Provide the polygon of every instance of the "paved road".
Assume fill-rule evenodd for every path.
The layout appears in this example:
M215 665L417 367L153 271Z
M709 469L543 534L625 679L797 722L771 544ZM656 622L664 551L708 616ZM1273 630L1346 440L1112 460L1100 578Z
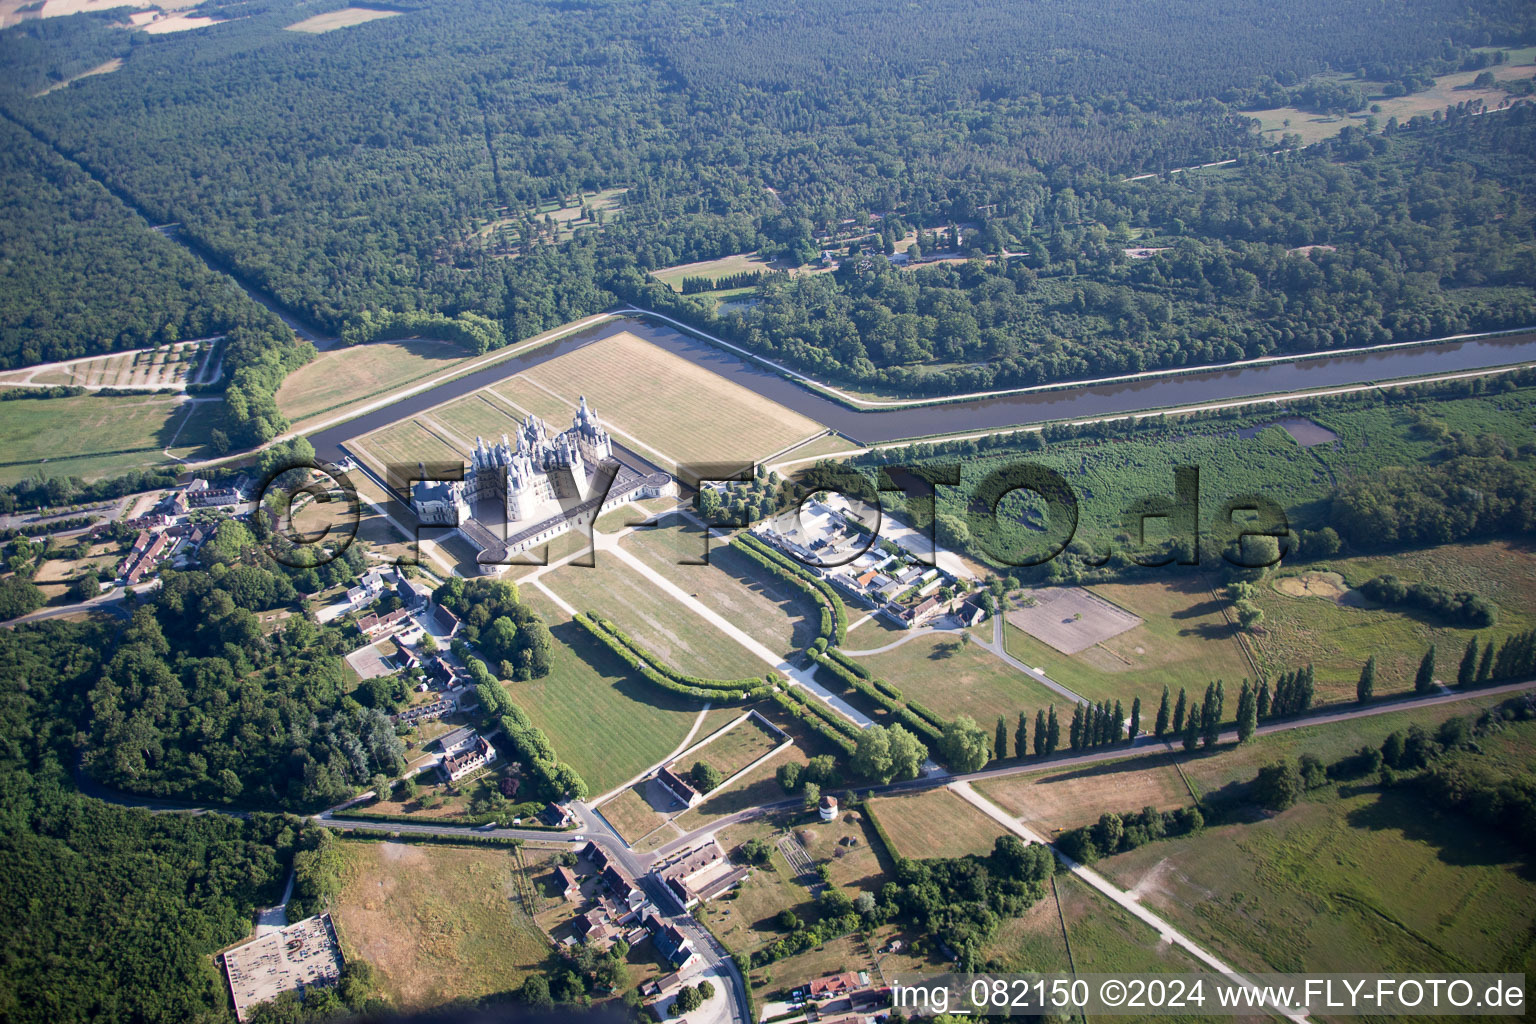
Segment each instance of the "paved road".
M1000 611L993 616L994 626L993 639L989 642L978 642L981 647L989 651L1006 663L1065 698L1073 704L1087 703L1086 699L1048 676L1039 670L1024 663L1007 651L1004 636L1005 615Z
M860 792L880 796L925 790L958 783L970 783L1048 770L1070 768L1155 754L1184 755L1168 743L1145 734L1135 742L1076 754L1068 752L1047 757L1031 757L1015 763L963 774L949 775L941 773L881 786L857 787ZM1259 726L1256 736L1341 722L1409 709L1462 701L1488 696L1506 695L1536 689L1535 679L1464 691L1453 690L1429 696L1410 696L1376 702L1369 706L1329 709ZM729 825L800 805L799 799L787 799L746 809L717 819L664 845L655 852L664 858ZM1235 744L1237 739L1235 727L1220 732L1219 743Z

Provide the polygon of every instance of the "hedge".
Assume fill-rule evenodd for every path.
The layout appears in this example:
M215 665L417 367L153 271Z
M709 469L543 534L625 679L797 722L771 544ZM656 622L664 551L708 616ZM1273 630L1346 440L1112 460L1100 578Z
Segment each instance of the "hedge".
M523 846L523 840L513 837L468 833L460 835L452 834L391 831L387 833L376 830L341 827L332 830L347 839L383 842L392 840L447 845L488 845L512 847Z
M595 638L601 642L635 672L648 682L670 692L695 699L716 702L738 702L757 699L767 694L771 686L762 678L730 680L708 680L677 674L605 620L598 619L590 614L578 612L574 618Z
M903 697L902 691L897 687L880 678L874 677L864 665L849 656L838 648L828 648L825 653L851 672L870 683L893 700L901 701ZM939 726L944 724L940 721Z
M772 697L786 713L802 723L842 750L845 754L852 755L856 748L855 737L861 732L858 728L819 702L807 700L799 691L799 687L788 687L787 689L773 691Z
M587 794L587 784L571 766L559 760L546 735L534 725L525 712L510 699L500 682L478 657L466 657L465 662L476 687L476 693L488 721L497 722L547 793L555 796L570 795L583 800Z
M841 644L846 640L847 624L846 607L841 597L831 585L748 532L742 532L732 541L732 545L783 579L801 588L822 604L824 613L830 611L831 621L823 614L821 635L827 637L829 645Z
M526 802L517 806L527 808L523 810L506 809L462 818L429 818L419 815L377 813L366 810L350 809L331 812L332 819L347 819L391 823L421 824L468 829L478 828L490 821L499 821L504 817L528 817L536 814L543 807L543 802ZM514 826L523 829L531 829L556 832L569 830L569 826L562 828L552 827L539 822Z
M873 684L850 671L832 657L811 652L810 656L817 664L827 668L842 679L849 687L888 711L915 732L936 741L942 733L942 726L936 726L931 722L915 713L906 705L886 695Z

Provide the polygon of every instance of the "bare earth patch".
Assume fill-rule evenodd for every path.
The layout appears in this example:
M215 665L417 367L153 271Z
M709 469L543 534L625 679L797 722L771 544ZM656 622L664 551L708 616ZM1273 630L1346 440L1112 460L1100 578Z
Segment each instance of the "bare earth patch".
M1351 591L1341 574L1333 572L1309 572L1300 575L1283 577L1274 581L1272 585L1277 592L1293 597L1317 597L1341 603Z
M1028 595L1036 602L1031 606L1016 608L1008 612L1007 619L1013 625L1064 654L1075 654L1129 630L1141 624L1142 619L1079 587L1054 587L1035 590Z
M403 12L371 9L360 7L349 7L340 10L315 16L285 27L286 30L311 34L319 34L346 27L350 27L371 21L395 16Z

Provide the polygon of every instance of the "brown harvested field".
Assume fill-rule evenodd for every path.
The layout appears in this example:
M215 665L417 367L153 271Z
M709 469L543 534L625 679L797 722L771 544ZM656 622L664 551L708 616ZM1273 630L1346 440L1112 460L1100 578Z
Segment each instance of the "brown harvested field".
M1067 700L976 644L964 644L956 633L934 633L914 637L893 650L856 659L876 676L896 686L907 700L914 701L947 718L965 714L990 728L998 715L1003 715L1011 733L1019 713L1026 712L1032 720L1036 711L1054 704L1066 708ZM883 634L867 633L868 623L850 638L850 646L879 645L890 642ZM986 631L990 640L991 622Z
M458 345L447 341L427 339L410 339L336 348L324 353L286 377L277 395L280 410L295 423L428 378L477 358Z
M354 26L378 19L396 16L403 12L354 7L347 8L315 16L285 27L289 31L313 34L319 34L346 27Z
M1468 71L1440 76L1430 89L1407 96L1393 97L1373 97L1372 102L1380 106L1380 111L1373 115L1382 126L1393 116L1403 123L1415 115L1443 112L1446 107L1480 99L1490 109L1497 109L1509 96L1501 89L1469 88L1481 71ZM1305 146L1335 136L1347 125L1364 126L1366 112L1344 116L1322 115L1292 107L1247 112L1247 116L1260 120L1262 133L1277 141L1282 134L1298 134ZM1501 64L1488 68L1499 81L1526 79L1536 75L1536 64ZM1380 83L1358 82L1368 93L1378 90ZM1356 82L1351 78L1345 78L1346 83Z
M990 853L996 838L1006 833L1002 826L947 788L937 788L910 795L876 798L866 805L895 847L893 854L911 859L931 859Z
M620 441L630 439L670 469L678 463L751 462L825 429L822 425L625 331L572 351L526 371L522 377L564 400L572 412L582 394Z
M398 1008L412 1010L464 998L473 999L516 988L527 975L538 972L550 949L547 939L519 907L514 888L515 855L508 849L459 848L391 842L345 840L342 847L345 858L341 888L330 910L346 956L363 958L378 970L384 992ZM540 855L524 853L532 861Z
M1010 610L1006 618L1013 625L1064 654L1075 654L1133 628L1141 622L1138 617L1081 587L1050 587L1029 591L1025 597L1033 603Z
M975 784L981 793L1043 835L1093 822L1106 812L1124 813L1151 806L1163 811L1188 805L1194 801L1170 755L1159 751L1121 761L1055 769L988 780Z

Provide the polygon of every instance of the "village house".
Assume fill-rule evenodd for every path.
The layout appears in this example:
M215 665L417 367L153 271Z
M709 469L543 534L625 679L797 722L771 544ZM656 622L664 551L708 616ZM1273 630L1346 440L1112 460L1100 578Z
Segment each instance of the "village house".
M750 867L737 865L731 862L716 839L711 838L707 843L685 853L658 869L657 873L664 883L668 892L683 912L716 898L736 887L750 874Z
M676 799L686 807L692 807L702 799L702 795L694 788L690 782L673 770L671 766L664 766L657 773L657 781Z
M556 865L555 873L557 881L563 899L569 902L578 901L581 897L581 893L579 881L572 869L564 865Z

